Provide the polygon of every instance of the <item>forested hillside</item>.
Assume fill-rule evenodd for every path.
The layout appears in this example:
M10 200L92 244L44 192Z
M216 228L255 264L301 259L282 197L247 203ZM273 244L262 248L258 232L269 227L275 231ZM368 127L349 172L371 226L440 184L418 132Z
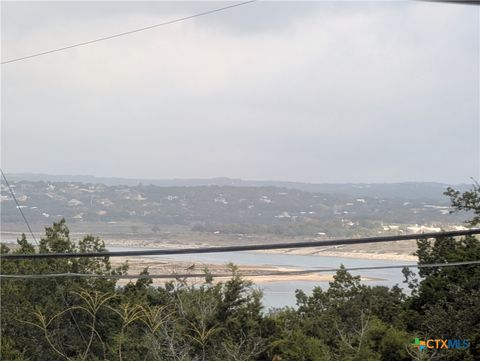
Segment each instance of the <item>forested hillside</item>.
M111 279L69 277L37 279L15 279L1 278L1 345L2 359L15 361L86 360L104 360L265 361L381 360L388 361L425 360L478 360L480 356L480 266L422 268L417 275L407 269L403 270L411 292L407 294L397 287L365 286L359 279L343 269L338 271L327 289L315 288L311 296L297 290L297 308L265 310L262 305L262 294L250 281L243 279L232 264L230 281L216 283L206 269L204 284L194 285L185 278L178 278L162 287L152 287L149 279L141 279L120 287ZM1 260L2 275L12 275L74 272L110 276L128 273L128 265L113 270L108 257L64 260ZM456 238L422 239L418 241L418 264L425 264L480 260L480 241L473 236ZM39 244L39 252L76 252L105 250L102 240L89 236L77 243L72 241L64 221L47 228ZM462 195L451 190L449 194L456 208L476 212L470 224L478 225L480 187ZM421 349L415 339L458 340L457 347L438 347ZM29 253L38 251L23 236L18 242L18 249L12 251L2 244L1 253Z
M432 201L444 201L442 193L450 184L431 182L409 182L387 183L314 183L279 181L256 181L223 177L200 179L145 179L105 177L99 177L87 175L66 175L32 174L8 174L8 178L16 182L24 181L31 182L44 181L52 183L69 183L102 184L110 186L136 186L140 184L168 187L228 186L239 187L273 187L284 188L316 193L341 194L356 197L373 197L419 199L428 199ZM457 190L464 191L469 189L469 184L459 184L454 186Z
M166 225L180 225L197 231L241 233L276 233L288 235L345 235L350 228L356 230L352 234L370 234L389 230L393 232L406 231L408 225L431 225L435 227L442 227L453 224L461 224L461 216L449 214L450 208L446 197L439 201L427 198L354 196L346 194L305 192L295 189L272 187L202 186L164 187L149 185L132 186L76 183L64 182L22 181L12 183L21 208L31 222L43 223L64 218L71 224L79 224L83 222L95 222L112 225L118 222L134 222L142 224L149 230ZM6 186L1 184L2 221L6 223L19 222L18 210Z

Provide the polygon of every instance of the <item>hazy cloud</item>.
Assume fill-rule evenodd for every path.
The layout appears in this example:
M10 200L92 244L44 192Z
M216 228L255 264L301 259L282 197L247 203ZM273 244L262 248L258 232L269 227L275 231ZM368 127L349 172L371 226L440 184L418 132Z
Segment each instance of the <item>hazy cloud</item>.
M296 180L314 182L386 181L422 180L462 182L479 175L479 9L466 6L411 2L366 3L296 2L258 2L221 13L60 53L2 66L2 165L9 172L69 173L143 178L202 177L225 176L255 179ZM2 60L181 17L221 6L228 3L197 2L193 3L59 2L55 3L2 3Z

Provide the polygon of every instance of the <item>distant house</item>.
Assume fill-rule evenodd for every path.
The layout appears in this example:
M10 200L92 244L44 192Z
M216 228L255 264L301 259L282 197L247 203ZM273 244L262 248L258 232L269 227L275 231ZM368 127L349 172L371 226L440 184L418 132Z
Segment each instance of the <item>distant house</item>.
M79 200L74 198L70 200L69 200L67 204L70 206L75 207L80 205L84 205L82 204L84 203Z

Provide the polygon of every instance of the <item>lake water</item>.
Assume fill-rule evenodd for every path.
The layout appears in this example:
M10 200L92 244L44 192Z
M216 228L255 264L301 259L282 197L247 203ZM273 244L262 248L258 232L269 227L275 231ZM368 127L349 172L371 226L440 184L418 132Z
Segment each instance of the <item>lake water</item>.
M267 253L245 252L228 252L220 253L161 256L148 256L153 259L163 260L177 260L195 263L209 263L224 264L230 262L239 265L282 266L306 268L338 268L342 263L346 268L353 267L382 266L391 265L416 264L412 262L404 262L380 260L374 260L319 256L310 256ZM295 306L295 289L301 289L308 294L317 286L328 288L328 282L310 281L278 281L280 282L255 283L265 292L263 301L266 308L289 306ZM394 286L396 284L405 289L401 269L381 269L379 270L371 270L349 271L354 275L358 275L378 279L374 281L366 281L365 284L372 285ZM131 250L139 250L143 248L131 248L109 247L110 251ZM324 272L328 274L334 274L334 272Z

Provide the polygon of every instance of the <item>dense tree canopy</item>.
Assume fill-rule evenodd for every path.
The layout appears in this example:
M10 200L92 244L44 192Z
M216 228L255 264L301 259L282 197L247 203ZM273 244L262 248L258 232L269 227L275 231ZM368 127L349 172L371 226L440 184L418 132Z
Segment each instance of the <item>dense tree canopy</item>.
M404 270L409 290L407 294L399 287L367 286L344 269L338 271L327 289L316 287L310 295L297 290L297 306L267 311L262 307L262 293L249 281L242 278L234 265L230 265L232 276L228 281L215 283L207 271L204 284L194 286L181 278L168 282L162 287L153 287L150 279L140 279L122 286L109 279L68 277L55 279L1 279L1 351L3 360L199 360L315 361L332 360L480 360L480 270L479 266L424 268L416 274L411 270ZM84 258L60 260L1 260L1 274L84 273L108 275L124 274L128 271L127 265L113 269L108 258ZM67 225L62 221L46 228L37 248L22 235L14 251L2 244L1 253L62 252L102 251L106 248L100 239L88 236L78 242L71 241ZM474 236L457 238L419 239L417 254L419 264L480 259L480 242ZM468 349L430 350L420 351L409 343L415 338L469 339ZM473 211L475 215L470 224L478 224L480 190L476 185L472 191L461 194L451 190L446 191L457 209Z

